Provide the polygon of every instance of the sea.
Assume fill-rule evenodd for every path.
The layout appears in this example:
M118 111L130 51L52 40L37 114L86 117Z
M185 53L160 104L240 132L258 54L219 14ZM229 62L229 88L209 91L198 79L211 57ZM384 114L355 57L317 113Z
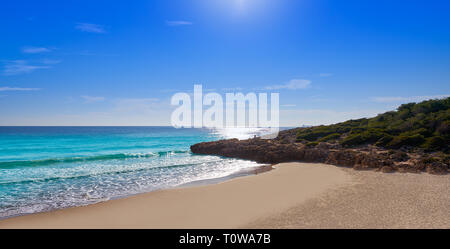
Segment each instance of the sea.
M191 183L218 180L248 172L262 165L251 161L213 156L191 154L190 145L201 142L232 138L244 139L265 134L265 129L236 128L232 129L178 129L171 127L0 127L0 219L15 216L70 207L87 205L95 203L163 189L185 186Z

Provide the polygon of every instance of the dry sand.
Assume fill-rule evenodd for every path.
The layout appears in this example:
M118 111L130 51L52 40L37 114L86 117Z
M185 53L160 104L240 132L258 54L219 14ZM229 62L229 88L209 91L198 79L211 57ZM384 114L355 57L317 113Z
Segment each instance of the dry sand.
M368 171L356 171L352 169L344 169L358 184L341 188L337 188L317 198L311 199L286 211L270 217L265 217L244 226L246 228L361 228L371 228L375 229L388 228L398 229L403 228L439 228L450 229L450 175L433 175L425 173L418 174L408 173L383 173Z
M450 228L450 196L448 192L450 185L450 176L438 176L426 174L386 174L374 172L360 172L324 164L287 163L276 165L274 170L262 174L237 178L218 184L174 189L158 191L117 200L113 200L88 206L72 208L12 218L0 221L0 228L234 228L238 227L243 228Z

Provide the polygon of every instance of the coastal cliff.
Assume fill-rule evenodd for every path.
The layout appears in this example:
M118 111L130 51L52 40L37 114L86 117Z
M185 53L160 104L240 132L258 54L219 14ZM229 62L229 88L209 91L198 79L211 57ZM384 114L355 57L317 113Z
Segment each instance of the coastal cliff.
M449 150L450 98L425 101L417 104L413 103L402 105L395 111L385 113L369 119L351 120L333 125L291 129L280 132L275 139L266 139L256 138L245 140L232 139L200 143L191 146L191 151L197 154L216 155L251 160L256 162L273 164L285 162L307 162L324 163L361 169L372 169L384 172L412 172L416 173L424 171L433 174L448 174L450 161Z

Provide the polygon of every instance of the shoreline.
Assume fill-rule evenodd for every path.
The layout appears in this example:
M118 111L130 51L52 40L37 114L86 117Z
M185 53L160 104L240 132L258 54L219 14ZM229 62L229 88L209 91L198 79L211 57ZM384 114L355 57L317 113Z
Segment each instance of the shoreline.
M363 170L359 171L332 165L313 163L294 163L273 164L273 169L260 174L237 177L218 183L200 184L156 191L103 202L95 204L21 216L0 220L0 228L153 228L167 229L172 228L288 228L427 228L450 228L450 211L447 206L450 201L450 176L412 173L381 173Z
M286 210L307 200L319 196L331 189L346 185L352 184L352 178L342 170L332 165L300 163L284 163L273 166L273 170L267 171L262 174L242 176L214 184L190 186L170 189L160 190L119 199L110 200L90 205L63 209L40 213L18 216L0 220L0 228L233 228L242 226L260 218L270 216Z
M193 187L206 186L210 185L217 184L228 181L238 178L243 177L256 175L268 172L274 169L274 165L270 165L266 164L268 165L263 165L252 167L242 169L225 176L221 177L205 179L201 180L197 180L189 182L169 188L165 189L160 189L162 190L175 189L179 189ZM147 194L145 193L140 193L143 194Z
M274 169L272 165L267 164L263 165L255 166L252 167L244 168L225 176L214 178L210 178L201 180L197 180L166 188L156 189L148 192L136 193L113 197L105 198L98 199L98 202L93 200L90 204L75 206L70 206L62 208L42 211L31 213L25 213L8 216L0 217L0 222L12 218L50 212L67 209L71 208L84 207L110 201L130 198L131 197L144 194L148 194L153 192L166 190L187 188L192 187L206 186L228 181L236 178L254 175L256 175L267 172Z

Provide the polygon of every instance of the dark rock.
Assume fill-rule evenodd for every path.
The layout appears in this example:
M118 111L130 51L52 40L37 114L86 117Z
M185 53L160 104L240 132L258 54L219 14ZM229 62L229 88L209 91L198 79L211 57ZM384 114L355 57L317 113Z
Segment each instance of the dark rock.
M286 131L282 131L278 137L274 139L266 139L256 138L245 140L232 139L200 143L191 146L191 151L196 154L203 154L237 158L255 161L259 163L265 163L272 164L297 161L302 162L309 162L333 164L339 166L352 167L357 170L370 169L377 169L382 172L391 172L395 171L404 172L418 173L425 170L429 173L434 174L446 174L449 169L448 165L441 160L430 158L420 154L412 154L411 158L404 152L397 150L386 151L380 149L375 146L369 146L352 149L346 149L337 144L323 142L319 143L315 146L309 146L303 143L295 142L297 130L293 129ZM408 163L401 163L408 160Z
M404 152L399 151L394 153L390 156L392 160L399 162L403 162L408 160L409 158L408 154Z
M438 174L440 175L449 173L448 172L448 167L446 164L439 162L434 162L426 166L426 171L431 174Z
M394 167L397 171L401 173L405 173L409 172L410 166L411 165L407 164L402 163L400 164L394 166Z
M325 163L330 164L342 166L353 167L356 163L357 165L357 157L356 153L350 150L340 150L338 151L334 151L330 152L325 162Z
M390 173L394 172L394 168L390 166L384 166L381 168L381 172L386 173Z

